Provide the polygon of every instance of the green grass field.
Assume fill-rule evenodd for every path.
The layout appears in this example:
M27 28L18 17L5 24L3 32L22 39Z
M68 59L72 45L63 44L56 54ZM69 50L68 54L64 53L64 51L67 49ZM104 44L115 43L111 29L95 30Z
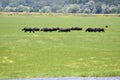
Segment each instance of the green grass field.
M80 76L85 77L92 76L96 77L105 76L120 76L120 17L110 16L83 16L85 17L79 16L7 16L4 15L0 16L0 78L26 78L47 77L73 77ZM74 31L66 33L54 32L50 32L44 33L46 32L26 33L22 32L21 29L26 26L35 27L66 27L81 26L83 29L83 31ZM86 31L84 30L89 27L98 27L105 28L105 25L108 25L110 27L105 32L97 33L99 32L93 33L84 32Z

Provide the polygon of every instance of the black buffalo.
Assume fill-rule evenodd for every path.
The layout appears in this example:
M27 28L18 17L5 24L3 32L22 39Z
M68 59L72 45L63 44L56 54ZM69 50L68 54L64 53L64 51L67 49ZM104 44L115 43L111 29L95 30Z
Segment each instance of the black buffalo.
M105 32L105 29L103 28L98 28L98 30L96 31L101 32Z
M61 28L61 30L60 28L58 32L70 32L72 30L69 28Z
M88 28L87 27L86 32L93 32L95 30L92 28Z
M51 28L52 31L56 31L60 29L61 28L57 27L55 28Z
M52 32L52 29L50 28L42 28L41 31L48 32Z
M87 27L86 32L105 32L105 29L103 28L88 28Z
M58 28L42 28L41 31L48 32L56 31L60 29Z
M82 30L82 28L78 27L72 27L71 30Z
M27 32L33 32L34 33L35 32L32 28L26 27L22 29L22 31Z
M40 28L35 28L37 27L33 28L33 31L40 31Z

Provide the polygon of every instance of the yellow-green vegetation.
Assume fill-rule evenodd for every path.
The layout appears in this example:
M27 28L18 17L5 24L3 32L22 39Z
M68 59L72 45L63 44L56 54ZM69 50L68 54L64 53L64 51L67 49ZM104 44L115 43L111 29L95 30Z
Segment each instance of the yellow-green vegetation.
M7 16L3 15L1 16L0 17L0 78L18 78L23 77L21 78L46 77L59 77L80 76L86 77L88 76L92 76L96 77L101 76L120 76L120 22L120 17L110 16ZM21 31L22 28L27 26L43 28L41 27L70 27L79 26L83 28L83 30L81 31L74 31L66 33L54 32L46 32L26 33ZM92 32L94 33L85 32L85 29L89 27L96 27L105 28L105 24L109 26L110 27L106 28L105 32Z

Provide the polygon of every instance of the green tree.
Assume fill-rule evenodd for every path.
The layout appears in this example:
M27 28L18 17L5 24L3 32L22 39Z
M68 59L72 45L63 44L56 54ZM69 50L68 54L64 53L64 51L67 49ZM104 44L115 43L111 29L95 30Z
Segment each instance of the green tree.
M104 4L102 6L102 13L109 14L110 13L110 9L108 5Z
M118 6L117 8L117 12L119 15L120 11L120 6Z
M4 7L8 6L8 5L10 2L10 0L1 0L1 4L3 8Z
M56 13L57 11L63 9L59 6L55 6L57 7L53 7L51 10L51 11Z
M24 12L22 11L31 12L38 12L42 10L45 12L63 12L78 13L98 13L96 14L105 13L105 14L112 13L119 13L119 10L120 0L0 0L1 11L11 11ZM49 9L47 8L44 6L49 6ZM75 4L78 6L73 5ZM114 7L114 8L112 7L113 5ZM79 5L79 9L78 7ZM46 10L44 9L46 8ZM106 6L103 6L104 5Z
M3 7L0 7L0 12L4 11L3 10Z
M102 3L100 2L95 4L96 10L97 15L98 14L102 13L102 6L101 8Z
M18 12L31 12L32 10L32 8L27 6L19 5L16 10Z
M80 6L77 4L71 4L67 7L66 12L71 13L76 13L80 10Z
M95 6L95 2L92 0L90 1L85 4L84 13L91 13L95 11L96 10ZM95 10L94 11L94 9L95 9Z
M47 6L44 6L41 10L41 12L46 13L52 12L51 11L51 7Z

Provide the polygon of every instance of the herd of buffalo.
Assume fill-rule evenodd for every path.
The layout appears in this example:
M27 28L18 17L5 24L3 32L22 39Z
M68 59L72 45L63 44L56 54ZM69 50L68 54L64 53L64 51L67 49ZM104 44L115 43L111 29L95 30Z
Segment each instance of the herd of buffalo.
M56 31L61 32L65 32L76 31L80 31L84 29L80 27L64 28L58 28L60 27L54 28L41 28L41 29L36 27L34 28L28 27L24 27L22 30L22 31L27 32L33 32L33 33L37 31L50 32ZM105 32L105 29L103 28L88 28L84 31L89 32ZM109 26L104 26L107 28Z

